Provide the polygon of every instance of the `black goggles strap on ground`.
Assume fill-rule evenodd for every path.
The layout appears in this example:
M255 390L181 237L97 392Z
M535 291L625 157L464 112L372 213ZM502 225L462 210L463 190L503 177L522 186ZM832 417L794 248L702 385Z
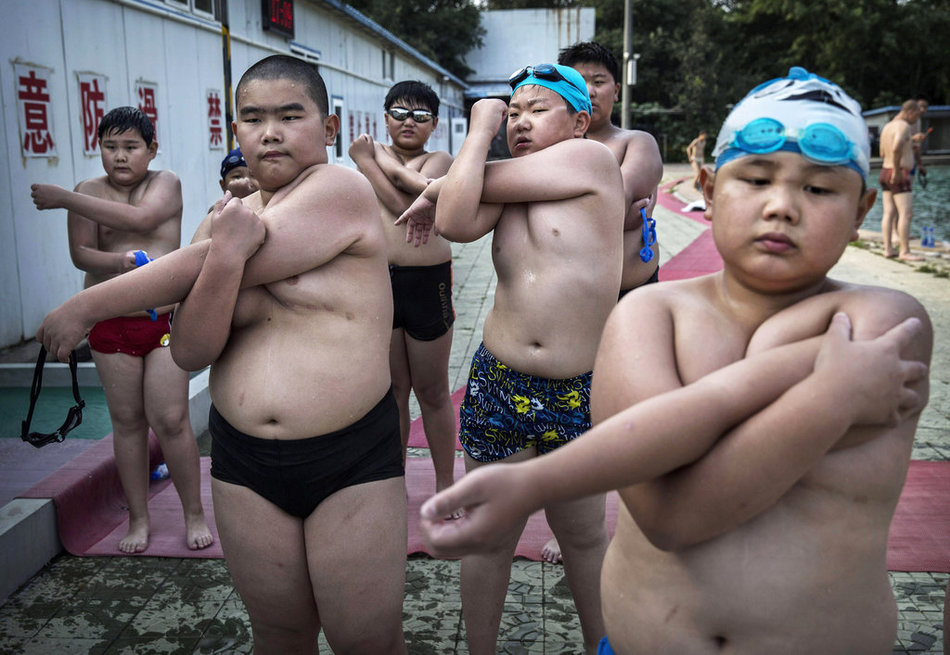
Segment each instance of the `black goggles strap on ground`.
M47 353L45 347L41 347L38 356L31 388L30 399L30 406L26 420L21 423L21 439L38 448L53 442L62 442L68 433L81 424L84 402L80 397L77 375L77 360L75 351L70 353L69 363L72 385L72 391L76 404L69 409L67 417L63 424L54 432L46 434L29 431L35 407L42 388L43 371Z

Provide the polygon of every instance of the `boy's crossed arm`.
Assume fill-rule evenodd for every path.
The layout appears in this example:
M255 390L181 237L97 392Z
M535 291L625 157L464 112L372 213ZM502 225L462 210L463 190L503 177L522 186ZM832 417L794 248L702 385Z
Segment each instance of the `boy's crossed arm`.
M269 284L306 272L328 262L345 250L361 256L361 244L367 229L377 227L375 199L366 180L353 171L335 166L326 179L307 181L295 188L300 192L290 196L279 191L260 215L268 231L263 245L246 261L240 288ZM172 305L184 300L195 284L214 238L194 243L155 260L148 265L84 290L47 315L37 333L37 337L60 361L67 361L71 351L98 321L158 306ZM315 214L330 216L327 220L316 220ZM349 189L345 197L336 192L341 188Z
M177 365L186 370L199 370L219 357L228 341L235 307L245 272L245 263L261 247L266 235L264 224L256 214L226 192L224 197L216 203L210 216L210 228L213 236L207 254L196 281L176 312L171 343L171 353Z
M666 475L621 491L628 510L651 542L664 549L680 549L722 534L773 506L793 486L830 450L843 446L842 437L866 439L888 425L912 436L917 415L927 402L926 364L929 360L931 329L924 311L914 301L913 306L891 307L875 319L853 304L846 309L856 317L852 344L839 344L840 352L853 351L853 359L845 360L835 371L821 365L836 353L819 352L814 373L791 386L775 400L728 431L702 459ZM860 355L862 347L899 329L910 321L917 325L912 336L894 343L896 357L904 358L909 376L898 391L878 368L878 360ZM811 336L825 329L829 309L822 314L795 312L786 315L788 343L817 343ZM870 426L859 435L853 428L857 426ZM760 344L753 351L764 354Z
M149 233L167 221L179 217L182 210L181 184L178 176L170 171L156 171L150 180L146 182L148 186L139 201L128 203L106 199L95 195L95 183L88 180L79 184L73 192L56 185L35 184L31 186L33 200L38 210L64 208L73 213L104 226L117 230L136 233Z
M420 171L410 169L388 153L367 134L363 134L350 145L349 154L359 170L369 181L377 197L390 213L397 216L403 213L417 196L424 191L430 180L444 175L451 163L451 157L446 153L441 151L433 153L427 158Z
M407 241L425 239L433 225L437 231L451 241L470 242L488 234L496 225L505 204L540 202L563 200L597 192L604 185L604 181L619 176L618 164L611 152L604 145L582 139L568 139L527 155L499 161L486 162L491 142L507 113L507 106L501 99L479 100L473 105L470 130L461 149L445 176L432 182L398 220L397 224L407 223ZM416 229L423 235L415 235Z
M651 397L607 419L565 447L529 462L483 467L422 506L424 534L436 552L448 555L489 548L519 519L548 503L619 489L650 480L702 457L701 462L719 449L718 438L729 429L792 393L799 412L818 411L845 430L853 416L894 414L922 406L913 384L926 374L926 366L918 361L902 361L900 353L921 331L920 319L908 319L876 340L850 342L850 321L841 313L834 318L818 349L819 339L787 345L739 361L710 374L689 385ZM863 381L849 415L841 412L838 395L816 396L814 391L836 391L859 372ZM462 509L463 519L444 523L439 518Z

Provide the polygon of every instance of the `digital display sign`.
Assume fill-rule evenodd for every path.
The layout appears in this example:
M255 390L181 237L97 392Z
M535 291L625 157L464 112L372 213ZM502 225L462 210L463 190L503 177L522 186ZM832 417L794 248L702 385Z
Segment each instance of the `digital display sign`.
M293 0L262 0L262 21L263 29L281 34L290 38L294 38L294 9Z

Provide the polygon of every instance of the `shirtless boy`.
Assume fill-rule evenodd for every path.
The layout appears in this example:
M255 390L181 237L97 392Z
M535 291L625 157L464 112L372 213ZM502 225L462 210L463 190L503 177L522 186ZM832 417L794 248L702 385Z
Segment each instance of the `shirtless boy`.
M443 176L451 163L451 156L445 151L426 152L425 144L438 124L439 98L428 85L417 81L404 81L392 86L384 100L385 124L393 145L376 144L368 133L359 136L349 148L350 156L373 186L386 239L394 306L390 359L393 387L400 413L400 429L404 460L408 442L410 425L409 396L412 389L417 399L436 474L436 490L447 488L454 480L456 424L449 386L448 369L455 315L452 304L451 244L437 235L418 247L406 242L406 229L393 224L432 179Z
M902 105L901 110L882 130L880 136L880 154L883 160L879 180L882 191L883 212L881 226L885 253L885 257L892 258L896 256L903 260L912 261L922 261L921 257L911 253L909 245L910 233L910 225L913 215L912 172L915 162L914 150L912 138L913 126L921 115L920 106L916 100L907 100ZM899 243L899 252L894 250L892 246L893 233L895 224Z
M113 428L115 462L129 510L129 530L117 546L122 553L140 553L147 549L151 524L147 505L149 480L148 431L150 426L158 438L172 479L183 506L188 548L202 549L214 542L201 506L199 454L188 411L188 374L175 364L168 349L172 303L146 311L131 312L97 323L89 334L89 345L103 386ZM55 185L35 184L31 186L34 202L39 209L66 208L71 259L77 268L86 272L83 288L88 288L132 270L152 259L168 254L180 247L182 203L180 179L171 171L154 171L147 169L158 148L151 120L135 107L119 107L105 114L97 129L105 175L80 182L72 192Z
M582 42L564 49L559 54L558 63L569 66L580 72L586 82L592 105L591 122L586 136L607 146L615 156L620 166L623 179L626 207L624 223L623 273L620 296L641 285L657 281L659 266L658 248L654 237L649 247L643 236L640 208L655 204L655 193L663 172L662 160L655 138L645 131L623 129L611 124L612 107L619 97L620 87L618 63L612 52L597 42ZM640 255L645 246L650 248L652 255L648 258Z
M184 300L176 316L173 347L176 360L189 369L211 364L212 489L220 538L229 569L251 618L256 653L312 653L321 626L333 652L406 653L401 624L406 555L406 497L398 434L398 412L390 390L388 351L392 309L385 246L372 187L357 171L328 164L326 148L336 137L340 119L329 114L325 85L311 64L277 54L252 65L236 87L237 119L232 126L260 190L243 201L226 195L214 208L210 239L195 243L132 273L83 292L47 316L37 336L62 359L94 319L148 304L155 305Z
M927 369L934 335L926 313L913 298L896 291L835 281L825 277L847 246L874 200L875 191L866 189L870 146L859 106L832 83L793 67L788 76L759 86L727 117L715 147L716 169L702 172L706 211L725 269L710 276L644 287L634 293L638 303L619 303L605 328L595 366L592 412L597 425L583 437L544 458L507 467L485 467L423 505L423 526L432 545L446 554L493 547L495 538L544 503L618 488L622 502L615 535L603 564L602 597L607 633L603 653L734 653L738 655L822 653L891 653L896 631L896 607L885 569L887 533L908 466L916 424L928 396ZM462 520L442 523L438 518L463 507ZM710 328L717 332L716 348L709 348Z
M493 232L493 260L498 280L492 308L486 318L482 344L474 358L465 397L460 410L460 438L469 472L492 462L512 463L539 457L567 443L589 427L590 372L605 319L616 302L621 277L624 200L623 184L615 156L602 144L582 138L589 125L590 103L583 77L570 67L545 64L518 70L509 80L513 90L508 107L498 99L481 100L472 107L469 133L447 176L430 184L405 215L412 228L435 208L435 227L447 240L469 242ZM594 653L601 628L598 576L606 543L604 495L544 505L548 522L561 546L566 572L581 622L587 652ZM461 559L461 596L470 653L494 655L513 554L525 522L510 527L495 550ZM486 163L490 142L507 115L507 140L513 159Z

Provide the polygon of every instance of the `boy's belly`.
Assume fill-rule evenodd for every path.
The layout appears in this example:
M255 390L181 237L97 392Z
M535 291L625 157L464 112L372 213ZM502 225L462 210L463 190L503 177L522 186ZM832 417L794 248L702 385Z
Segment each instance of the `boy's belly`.
M303 312L288 316L272 315L270 319L233 331L223 356L212 365L210 381L211 396L219 412L235 427L245 433L262 438L296 439L317 436L347 427L363 416L378 403L390 386L388 352L391 320L368 321L342 314Z
M676 554L656 550L641 533L624 508L620 511L616 536L606 555L602 576L602 600L609 639L617 653L670 653L683 654L730 653L738 655L822 653L847 654L891 653L896 631L896 607L884 567L887 526L871 525L859 509L857 520L843 519L832 528L790 509L775 507L769 513L735 528L732 532Z

